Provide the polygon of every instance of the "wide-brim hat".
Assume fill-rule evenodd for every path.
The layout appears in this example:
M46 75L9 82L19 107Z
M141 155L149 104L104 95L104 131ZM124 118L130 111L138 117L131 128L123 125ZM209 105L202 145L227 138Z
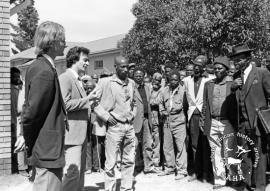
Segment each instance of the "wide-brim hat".
M230 67L230 61L228 57L224 56L220 56L216 58L215 58L214 62L214 66L216 64L221 64L227 68L228 70Z
M232 58L244 53L249 53L253 51L255 49L250 49L247 44L238 44L240 45L236 45L232 47L232 52L229 57Z
M196 57L194 61L192 61L194 65L202 66L206 65L207 61L208 61L207 57L203 55L200 55Z

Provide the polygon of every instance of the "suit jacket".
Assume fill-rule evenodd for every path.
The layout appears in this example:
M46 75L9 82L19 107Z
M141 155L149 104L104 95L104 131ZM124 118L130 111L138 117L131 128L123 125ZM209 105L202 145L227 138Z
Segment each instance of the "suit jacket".
M76 78L71 69L67 69L64 73L59 76L60 85L64 102L66 107L68 117L69 129L66 133L65 140L65 145L82 145L86 139L87 129L88 113L88 109L90 109L90 104L85 91Z
M188 117L188 121L189 121L195 109L198 108L200 112L202 110L203 100L203 94L204 86L205 82L209 81L212 78L208 78L202 77L201 83L198 91L197 96L195 96L194 87L194 78L190 76L188 77L186 77L184 81L185 91L185 99L187 100L188 104L188 109L187 113Z
M260 136L261 135L263 131L261 131L260 123L258 123L257 118L256 108L267 106L267 100L270 96L270 72L265 69L257 68L253 66L252 65L252 69L246 80L246 81L241 90L239 88L235 89L233 85L232 89L236 91L235 92L236 99L238 102L238 106L239 104L239 100L241 95L243 96L244 102L247 112L248 116L248 120L251 128L254 128L256 131L256 135ZM238 78L242 75L238 72L234 75L234 79ZM237 114L239 120L239 110Z
M97 117L95 122L94 123L96 130L97 131L101 134L103 132L105 136L105 134L107 126L107 122L112 112L116 118L117 116L119 121L126 120L124 121L128 120L132 124L137 111L135 102L134 97L135 82L131 79L128 79L128 85L127 85L130 90L131 94L130 101L132 105L131 107L131 111L127 112L122 112L122 115L115 116L117 115L114 111L116 99L116 96L118 96L116 89L114 87L116 82L117 84L118 79L116 75L100 79L98 84L96 87L96 94L98 99L99 97L99 103L94 107L94 111L95 111ZM121 118L124 117L124 119Z
M136 86L135 91L135 97L137 108L137 113L134 119L134 125L135 133L139 133L141 130L143 125L144 113L145 113L144 110L145 109L143 103L143 101L139 92ZM148 108L145 108L148 110L148 114L149 124L150 128L152 128L152 120L150 104L150 98L151 88L148 84L144 84L144 86L147 98L148 106Z
M64 145L65 123L66 115L59 85L58 77L56 71L48 60L42 56L38 56L36 60L30 65L26 73L25 88L25 101L22 114L22 124L25 143L28 148L29 163L34 166L46 168L60 168L65 165L64 150Z
M203 127L205 135L210 136L210 132L212 121L213 103L213 95L215 82L215 78L205 83L203 98L203 104L201 116L200 121L200 126ZM231 91L232 82L232 78L226 77L226 98L224 101L223 105L226 105L228 109L227 112L224 117L226 117L230 122L235 129L237 125L237 116L234 114L237 110L237 103L234 95Z

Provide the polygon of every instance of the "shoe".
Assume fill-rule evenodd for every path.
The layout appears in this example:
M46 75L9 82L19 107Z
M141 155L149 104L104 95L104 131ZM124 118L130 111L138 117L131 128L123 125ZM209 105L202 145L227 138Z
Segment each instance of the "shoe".
M186 177L186 176L182 174L178 174L175 176L175 180L180 180Z
M189 176L188 181L189 182L191 182L197 179L196 175L191 175L193 176Z
M164 176L176 173L173 171L175 170L166 170L158 174L158 176Z
M144 174L156 173L160 173L160 170L155 167L154 167L149 170L144 170Z
M213 188L215 190L225 187L225 185L221 185L217 184L218 185L214 185Z

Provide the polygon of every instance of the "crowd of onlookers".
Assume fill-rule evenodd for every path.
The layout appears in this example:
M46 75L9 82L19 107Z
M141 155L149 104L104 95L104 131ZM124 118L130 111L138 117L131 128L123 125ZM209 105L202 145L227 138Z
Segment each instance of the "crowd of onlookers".
M93 172L105 172L105 190L116 190L115 170L117 169L122 173L121 190L133 190L133 177L142 172L146 174L152 173L158 176L175 175L175 180L181 180L187 177L187 181L199 180L212 183L214 190L229 186L238 190L265 190L267 183L267 167L269 171L269 133L257 115L257 110L268 105L270 96L270 58L266 60L266 68L257 60L252 57L252 50L245 44L234 46L230 55L217 57L211 62L205 55L199 55L191 62L186 64L185 68L178 68L177 64L167 63L152 75L148 74L143 68L134 63L129 63L125 56L117 56L114 61L115 73L89 76L85 72L89 62L89 49L82 47L71 47L66 56L67 70L58 77L54 63L54 57L62 56L65 45L65 36L63 26L53 22L44 22L38 27L35 37L37 59L28 67L23 88L19 69L11 68L12 135L13 161L17 161L17 165L13 165L13 172L28 173L32 170L34 185L34 190L83 190L84 175Z

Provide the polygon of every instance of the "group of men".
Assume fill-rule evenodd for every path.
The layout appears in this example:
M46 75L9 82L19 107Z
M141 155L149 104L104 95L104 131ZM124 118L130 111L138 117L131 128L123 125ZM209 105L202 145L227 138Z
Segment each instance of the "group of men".
M129 65L128 60L122 56L116 57L114 63L116 73L111 76L99 79L94 89L93 83L87 86L88 80L83 77L89 64L89 50L83 47L74 47L68 50L66 57L67 70L58 77L54 62L55 56L63 56L66 45L64 28L59 24L48 21L43 23L37 28L34 40L36 49L37 58L28 68L25 78L25 100L22 113L22 123L24 142L16 143L16 150L27 149L28 164L36 168L36 175L33 186L33 190L68 191L83 190L86 165L88 131L89 121L93 112L96 118L92 122L97 130L103 131L105 135L105 163L104 167L105 181L105 190L116 190L116 184L115 171L118 166L122 176L120 190L133 190L133 176L141 169L146 173L156 173L160 176L175 174L175 179L179 180L188 177L188 181L199 179L209 182L214 177L214 189L218 189L228 185L242 189L255 187L256 190L265 190L266 182L266 168L267 140L268 136L263 130L262 125L256 116L256 108L266 106L270 93L270 73L264 69L256 68L251 62L251 50L245 45L240 45L233 47L233 52L230 58L223 56L217 57L213 63L214 75L205 74L204 68L208 59L200 54L187 68L185 78L170 64L165 65L164 74L158 73L154 74L151 82L145 82L145 70L133 64ZM247 152L252 149L247 139L240 140L237 136L226 136L231 134L235 135L240 132L254 142L260 155L254 168L255 157L248 153L235 157L232 152L236 147L245 148ZM236 183L228 179L230 173L240 173L242 179ZM230 169L233 165L232 161L243 161L244 168ZM230 60L234 61L237 72L229 75L231 70Z

